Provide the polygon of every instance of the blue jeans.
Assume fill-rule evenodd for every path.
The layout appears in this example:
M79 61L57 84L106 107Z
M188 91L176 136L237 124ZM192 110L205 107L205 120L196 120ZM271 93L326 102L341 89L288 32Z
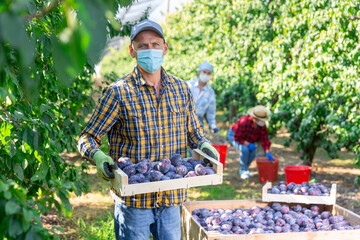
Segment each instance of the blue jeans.
M228 132L228 133L227 137L229 141L234 147L240 151L240 167L239 174L240 174L245 171L247 171L250 165L254 159L256 155L256 150L250 151L249 151L248 147L239 143L234 140L234 133L231 127Z
M180 215L180 206L170 207L165 207L148 209L144 209L129 207L122 203L115 201L114 222L116 240L124 239L125 240L148 240L151 232L154 240L178 240L181 238Z

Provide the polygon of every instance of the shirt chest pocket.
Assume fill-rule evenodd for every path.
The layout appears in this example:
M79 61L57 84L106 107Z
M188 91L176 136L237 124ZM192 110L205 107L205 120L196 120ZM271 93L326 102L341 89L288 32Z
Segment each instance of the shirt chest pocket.
M121 108L122 113L122 117L127 125L131 128L134 129L138 129L143 127L143 114L139 105L136 101L123 101L121 105L122 105L122 110Z
M172 119L172 123L176 126L182 127L186 125L186 119L187 111L186 104L182 104L180 103L178 104L172 104L168 106L169 114Z

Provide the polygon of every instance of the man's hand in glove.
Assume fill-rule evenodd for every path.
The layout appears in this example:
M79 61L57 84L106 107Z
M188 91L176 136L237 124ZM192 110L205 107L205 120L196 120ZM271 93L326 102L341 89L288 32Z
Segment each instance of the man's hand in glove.
M249 143L248 146L249 151L254 151L256 149L256 145L253 143Z
M274 160L272 154L269 152L267 152L266 155L267 159L271 162L275 161Z
M97 169L97 176L107 181L111 180L110 179L115 177L115 176L111 169L117 169L117 163L116 165L112 158L101 151L97 151L94 155L93 159L96 165Z
M207 142L205 142L201 144L200 149L203 152L209 156L217 160L219 160L220 155L216 149L209 143Z

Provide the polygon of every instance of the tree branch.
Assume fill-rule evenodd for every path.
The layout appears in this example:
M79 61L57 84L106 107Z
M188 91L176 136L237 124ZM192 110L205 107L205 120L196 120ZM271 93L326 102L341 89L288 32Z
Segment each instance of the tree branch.
M26 19L24 20L29 21L33 19L39 19L43 17L55 9L62 1L63 0L53 0L48 7L45 7L40 10L40 12L32 14L29 15L24 18Z

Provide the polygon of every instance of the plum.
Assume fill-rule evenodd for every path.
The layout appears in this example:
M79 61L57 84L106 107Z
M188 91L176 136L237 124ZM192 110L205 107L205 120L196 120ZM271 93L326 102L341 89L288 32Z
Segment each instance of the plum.
M150 173L150 179L152 182L156 181L160 181L160 180L163 176L163 174L159 171L155 171L157 170L153 171Z
M160 179L160 181L168 180L172 179L170 177L163 175Z
M196 177L197 176L195 172L194 171L190 171L184 176L185 178L190 177Z
M147 167L147 170L150 171L153 167L152 168L152 163L150 159L145 159L147 158L143 159L138 163L145 163Z
M194 170L193 166L189 163L187 162L185 162L181 165L183 165L188 169L188 173L190 171L192 171Z
M148 170L147 166L145 162L140 162L136 164L135 163L135 168L138 173L142 173L143 174L147 172Z
M205 175L206 175L206 171L205 167L201 164L197 164L194 168L195 172L198 176Z
M183 157L179 154L174 154L170 159L172 165L176 167L182 164L184 161Z
M207 175L211 175L216 174L215 170L212 168L208 166L206 168L205 166L206 174Z
M192 211L192 215L196 215L200 216L200 209L195 209Z
M129 179L129 181L128 179L129 184L137 183L141 183L145 181L145 178L143 174L139 173L132 175Z
M135 174L136 172L135 165L130 165L128 166L123 169L124 173L128 175L129 177Z
M171 179L176 179L183 178L183 176L179 174L175 174L173 178Z
M183 165L180 165L176 167L176 174L183 176L184 176L188 173L188 169Z
M322 219L328 219L331 215L332 214L328 211L323 211L320 215Z
M164 175L170 178L171 179L173 179L176 174L176 173L172 171L169 171Z
M290 211L289 206L285 205L284 205L282 206L281 207L281 213L285 214L289 213L289 209Z
M133 164L130 158L126 157L120 157L117 161L118 167L122 170L126 167L131 165Z
M160 173L161 171L164 175L165 174L170 170L171 166L171 161L169 159L165 158L161 160L158 166L159 166Z
M301 212L302 208L300 205L295 205L293 208L294 211L297 212Z

